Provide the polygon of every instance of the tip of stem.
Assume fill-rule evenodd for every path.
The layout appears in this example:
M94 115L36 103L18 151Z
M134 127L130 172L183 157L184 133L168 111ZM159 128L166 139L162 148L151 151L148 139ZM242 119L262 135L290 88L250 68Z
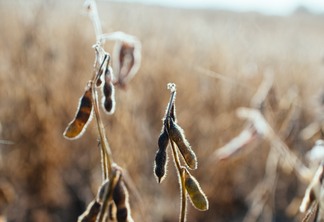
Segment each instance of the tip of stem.
M176 84L174 83L168 83L167 86L167 90L168 88L171 92L171 93L176 91Z

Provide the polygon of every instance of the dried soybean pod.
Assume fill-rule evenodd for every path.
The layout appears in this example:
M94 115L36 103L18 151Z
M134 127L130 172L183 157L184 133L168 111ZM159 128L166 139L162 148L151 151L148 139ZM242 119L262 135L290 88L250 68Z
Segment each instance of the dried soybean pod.
M104 109L107 114L113 114L115 110L115 101L111 98L103 98L102 105Z
M131 217L131 213L130 209L129 204L128 192L124 183L122 179L122 176L120 176L114 188L113 193L113 200L115 204L117 209L116 213L116 217L118 222L130 222L134 220Z
M100 203L102 203L104 199L105 191L106 193L109 187L109 181L110 180L106 179L99 188L98 190L97 197L97 201Z
M140 44L137 40L133 39L132 41L117 41L114 47L114 51L113 56L114 57L113 62L114 70L116 74L117 78L117 82L116 83L123 88L125 88L128 82L133 78L137 71L138 71L141 58L140 52L141 48Z
M164 125L163 126L163 127L160 135L158 140L158 144L159 148L156 154L155 161L154 170L156 178L157 176L158 182L159 183L161 183L165 177L166 171L167 159L167 155L166 150L169 142L169 138L168 134Z
M112 81L113 75L112 77L112 72L111 67L107 67L105 74L105 81L102 89L103 91L102 105L104 110L107 114L113 114L115 110L115 91L114 86Z
M99 213L101 205L100 203L94 200L88 205L87 209L83 214L79 216L78 221L79 222L95 222Z
M172 118L168 118L169 126L169 135L171 140L175 142L181 153L185 161L189 168L194 169L198 168L197 167L197 158L188 141L186 140L183 129L176 123L174 121Z
M209 206L208 200L206 196L202 190L197 180L189 173L187 169L185 169L184 178L185 176L185 187L189 195L191 201L194 207L199 210L204 211L208 210Z
M73 121L71 121L66 129L63 134L64 137L68 139L76 139L83 135L87 126L91 119L93 110L92 97L92 92L90 86L87 86L86 90L84 94L81 98L79 103L79 107L75 117Z

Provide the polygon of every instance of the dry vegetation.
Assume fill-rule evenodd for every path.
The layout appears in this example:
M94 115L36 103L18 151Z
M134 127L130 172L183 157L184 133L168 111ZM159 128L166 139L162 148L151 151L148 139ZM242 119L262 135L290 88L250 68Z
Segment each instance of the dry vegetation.
M242 131L246 122L236 117L235 110L241 106L248 107L266 72L274 73L274 95L278 101L284 104L277 109L270 123L275 130L280 128L288 113L284 100L293 89L297 96L293 103L298 110L291 122L294 129L282 138L291 150L304 162L304 155L313 145L319 134L307 140L300 138L300 131L313 121L319 121L320 110L319 105L323 100L324 70L323 57L324 17L307 14L295 14L288 17L268 17L253 13L239 14L217 11L195 11L126 4L109 3L99 1L98 5L105 32L122 31L137 36L142 42L142 67L125 92L119 89L116 95L117 106L115 115L104 119L114 157L132 178L140 198L130 191L132 214L135 221L176 221L178 217L179 195L176 171L169 166L167 182L158 185L153 174L153 164L163 115L169 96L165 86L169 82L176 82L178 91L177 98L178 121L184 128L199 161L199 167L194 173L209 199L209 210L205 212L194 211L189 205L187 221L242 221L249 207L247 196L263 178L270 143L260 140L247 146L240 154L223 162L209 161L214 151L225 144ZM0 185L0 214L7 215L8 221L32 221L36 222L75 221L93 198L101 181L100 168L100 158L97 145L97 131L94 123L90 124L84 137L74 142L64 140L62 133L73 115L84 86L92 71L94 51L91 47L95 39L89 18L82 15L82 0L63 3L56 1L46 1L42 4L32 4L2 1L0 7L0 140ZM300 181L294 174L280 171L273 201L274 221L299 221L298 209L307 184ZM296 205L290 205L295 198L299 198Z

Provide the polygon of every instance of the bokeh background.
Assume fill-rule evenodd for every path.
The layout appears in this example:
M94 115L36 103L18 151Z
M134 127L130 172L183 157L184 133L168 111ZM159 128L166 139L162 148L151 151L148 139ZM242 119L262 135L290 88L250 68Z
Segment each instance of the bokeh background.
M236 116L235 112L238 107L250 107L252 98L263 79L265 73L274 73L273 104L264 108L273 111L271 126L277 131L289 114L291 103L298 111L294 118L289 119L292 129L283 139L292 151L306 164L304 155L322 135L318 133L304 140L299 134L309 123L322 121L324 74L324 15L314 15L302 8L287 16L267 16L252 12L238 13L215 10L181 9L131 3L105 2L99 1L98 8L104 32L122 31L138 37L142 44L142 64L138 73L125 90L116 89L117 108L114 116L104 116L105 126L115 160L131 177L140 199L134 194L130 194L132 213L135 221L169 222L178 220L180 199L177 177L172 161L168 165L168 177L159 185L153 174L153 163L165 108L169 98L169 91L165 88L168 82L176 82L178 91L176 103L178 120L198 157L199 168L191 173L198 179L209 200L211 209L201 213L188 204L188 222L199 221L242 221L249 208L248 195L264 177L265 165L269 149L269 143L261 139L230 159L220 162L209 159L214 152L240 133L246 124ZM17 221L49 222L75 221L94 197L101 182L100 157L97 145L97 131L94 121L90 124L84 136L75 141L64 140L62 133L75 114L79 99L92 72L94 53L92 46L95 42L93 27L83 8L83 1L0 1L0 214L10 222ZM278 169L278 183L274 190L272 206L273 221L299 221L302 215L297 212L307 184L298 180L294 173L286 173ZM289 104L291 91L298 98ZM112 52L113 44L107 43L106 50ZM258 221L266 221L261 215Z

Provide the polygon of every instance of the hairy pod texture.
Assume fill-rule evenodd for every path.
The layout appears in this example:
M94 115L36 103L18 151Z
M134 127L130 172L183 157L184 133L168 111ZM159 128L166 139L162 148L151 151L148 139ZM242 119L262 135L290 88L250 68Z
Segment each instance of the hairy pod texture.
M79 105L75 118L71 121L66 129L63 134L65 138L70 139L76 139L83 135L88 124L90 122L93 110L92 97L92 91L90 87L88 86L84 94L81 98L79 104Z
M122 176L120 176L114 188L113 195L113 200L115 204L117 209L116 212L116 217L118 222L132 222L133 220L131 216L130 206L129 205L128 192L124 183L122 179Z
M159 183L161 183L165 177L166 172L167 158L167 154L166 150L169 142L169 137L167 132L165 126L163 126L161 133L158 140L158 150L156 154L155 160L154 171L156 178L157 176L158 182Z
M186 140L183 129L171 118L168 118L169 126L168 132L169 132L170 139L175 142L180 151L181 154L186 163L190 169L196 169L197 167L197 158L188 141Z
M100 211L101 205L100 203L96 201L92 201L88 206L86 211L81 215L79 216L78 221L79 222L95 222Z
M197 180L189 173L187 169L184 169L185 173L183 174L185 178L185 187L189 195L191 201L194 207L199 210L204 211L208 210L209 206L208 200L206 196L202 190Z

